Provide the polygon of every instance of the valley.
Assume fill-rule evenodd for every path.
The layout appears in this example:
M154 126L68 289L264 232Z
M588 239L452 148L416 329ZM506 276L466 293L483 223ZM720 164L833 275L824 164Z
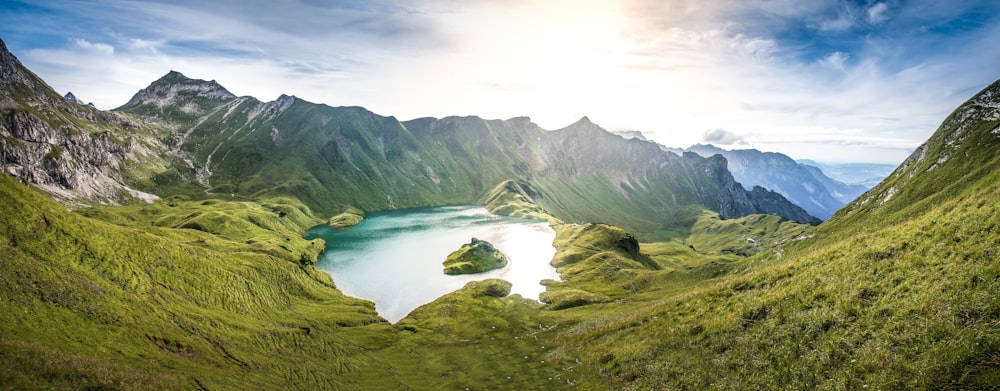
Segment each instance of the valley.
M476 117L425 118L401 121L357 107L333 107L283 95L271 103L234 95L217 83L170 72L115 110L105 111L67 101L27 68L0 42L0 145L5 175L0 176L0 389L617 389L983 389L1000 385L1000 349L997 248L1000 244L1000 206L993 200L1000 183L1000 82L990 85L954 111L928 141L883 181L820 221L778 193L761 187L746 189L733 177L727 157L668 153L653 143L616 136L585 118L563 129L545 130L527 118L488 120ZM370 224L401 232L434 219L420 214L391 222L380 216L433 206L490 220L518 221L547 232L538 254L556 271L533 296L495 271L441 289L430 301L387 316L376 302L355 298L328 259L336 240L317 232L356 233ZM510 253L502 237L462 230L456 243L438 244L423 236L409 238L442 252L418 271L443 278L441 261L475 235ZM398 248L385 257L404 261L414 249ZM354 255L365 263L368 249Z

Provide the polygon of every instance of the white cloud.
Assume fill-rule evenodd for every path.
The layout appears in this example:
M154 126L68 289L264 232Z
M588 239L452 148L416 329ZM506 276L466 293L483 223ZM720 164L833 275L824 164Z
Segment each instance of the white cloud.
M874 24L878 24L883 22L889 19L888 11L890 7L884 2L879 2L874 4L867 9L867 19L869 23Z
M72 40L76 47L81 49L84 51L102 55L109 55L114 53L114 47L108 44L100 43L93 43L88 41L84 39L77 38Z
M906 148L918 145L955 106L997 74L1000 56L994 42L1000 26L947 47L950 53L933 52L901 62L891 57L903 51L871 44L853 29L904 17L904 12L881 2L854 9L806 1L641 1L452 2L448 1L358 3L351 7L325 5L230 7L221 2L197 6L180 4L113 2L124 7L90 11L89 3L77 9L111 21L107 30L69 41L63 48L29 50L21 59L61 92L69 90L105 109L123 104L135 92L172 69L194 78L215 79L234 93L270 100L285 92L317 103L364 106L380 114L406 119L424 116L471 115L502 119L526 114L549 130L565 126L584 115L612 130L639 129L660 143L681 147L717 138L786 153L810 151L817 160L903 160ZM858 47L812 47L810 38L791 43L781 35L803 29L812 38L835 37ZM834 137L798 137L815 133ZM894 44L906 46L910 41L901 38ZM740 129L741 136L724 129Z
M837 18L824 20L818 24L817 29L821 31L828 32L844 31L849 29L854 26L854 22L846 15L839 15Z
M832 53L825 57L820 61L821 64L828 67L842 72L846 71L845 66L846 61L850 58L850 55L846 53L837 51Z
M742 136L737 135L736 133L719 128L704 131L702 137L702 141L710 144L729 145L736 145L734 144L746 145L747 143Z

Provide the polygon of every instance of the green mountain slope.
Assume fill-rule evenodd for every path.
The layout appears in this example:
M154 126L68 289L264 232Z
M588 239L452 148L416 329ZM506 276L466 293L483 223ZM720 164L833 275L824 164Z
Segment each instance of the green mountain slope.
M199 183L218 195L238 194L249 198L276 195L294 196L321 214L335 215L352 206L366 211L474 202L499 184L512 180L523 182L535 189L533 201L559 219L581 221L602 221L623 226L646 238L684 237L699 213L709 208L728 218L757 213L774 213L798 221L816 221L781 197L769 203L756 202L733 180L722 160L667 155L651 144L622 140L585 119L564 129L548 132L525 118L486 120L475 117L424 118L403 122L356 107L329 107L286 96L267 104L248 97L235 97L213 82L189 79L173 72L154 82L117 111L131 113L173 130L169 143L191 159L160 176L162 180L146 190L166 194L199 194L190 184Z
M28 74L4 56L6 92L17 105L5 106L4 129L35 129L39 135L93 135L86 126L105 127L114 144L90 143L91 149L123 152L141 143L158 154L146 164L119 166L70 153L30 167L7 153L73 144L20 138L5 133L3 163L58 173L59 167L109 167L112 180L165 196L156 203L67 209L44 194L5 174L0 181L0 389L735 389L987 389L1000 384L999 228L1000 206L993 200L1000 188L1000 81L953 112L931 139L886 180L816 228L771 216L744 214L788 204L774 193L737 186L721 157L671 156L650 143L613 136L586 120L557 131L544 131L526 119L488 121L473 117L398 121L357 108L333 108L283 96L273 103L233 96L216 84L168 74L110 117L138 124L129 128L86 108L78 113L42 84L24 83ZM510 287L498 280L476 282L420 308L394 326L377 317L371 303L344 296L313 263L322 243L303 239L302 232L340 212L447 203L477 201L514 214L546 217L556 229L554 260L562 281L545 281L544 304L505 294ZM146 141L128 141L127 128Z
M546 313L542 319L569 325L570 331L551 335L567 356L586 364L570 375L582 378L586 388L691 389L918 389L937 388L982 389L1000 385L1000 334L996 326L1000 316L998 247L1000 243L1000 206L994 199L1000 188L1000 150L1000 81L965 103L887 180L805 236L728 267L729 274L692 284L679 277L673 285L662 282L631 298L629 304L592 307L574 314Z
M276 388L303 387L340 388L351 385L350 374L375 363L362 346L373 337L384 334L388 327L369 303L344 296L334 289L328 276L300 259L314 259L322 244L306 242L292 227L312 219L290 204L273 204L274 209L289 211L284 217L269 209L236 204L213 206L221 212L213 226L202 220L202 229L218 231L217 235L190 228L162 228L144 221L134 221L132 229L77 215L3 175L0 196L5 212L0 215L0 230L5 238L0 244L0 290L3 318L0 335L0 384L20 389L57 388ZM271 236L289 242L288 248L248 245L254 234L240 229L248 221L270 221ZM149 217L164 225L191 226L191 205L162 205ZM278 251L297 252L288 256L272 255ZM148 210L125 215L141 216Z

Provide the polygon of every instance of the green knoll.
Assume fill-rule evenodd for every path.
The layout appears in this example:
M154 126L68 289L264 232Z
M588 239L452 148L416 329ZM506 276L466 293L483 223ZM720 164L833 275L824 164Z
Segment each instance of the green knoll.
M472 238L471 242L463 245L457 250L448 255L446 259L443 263L444 267L444 273L449 275L481 273L482 272L502 268L507 265L508 261L507 257L498 250L489 242Z

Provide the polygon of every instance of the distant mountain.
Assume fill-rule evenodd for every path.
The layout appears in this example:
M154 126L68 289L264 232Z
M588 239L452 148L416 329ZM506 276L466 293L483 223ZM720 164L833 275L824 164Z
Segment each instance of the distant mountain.
M760 186L777 192L815 216L824 219L829 217L845 204L864 192L869 188L859 185L851 185L829 178L818 168L798 163L786 155L770 152L765 153L754 149L744 150L726 150L710 145L697 144L686 150L703 156L722 155L729 161L728 167L737 181L747 187Z
M72 92L67 92L67 94L63 96L66 100L72 103L79 104L83 104L83 102L78 99Z
M626 139L638 139L644 141L649 141L644 135L641 131L629 130L631 131L617 131L611 132L614 134Z
M66 100L72 103L79 104L84 104L84 103L75 96L72 92L68 92L64 97ZM87 105L93 107L95 107L93 103L89 102L85 104Z
M403 122L356 107L331 107L284 95L271 102L236 96L214 81L191 79L173 70L134 95L126 104L109 113L69 102L21 65L4 47L2 53L4 83L0 103L9 110L0 125L4 170L71 203L120 203L131 198L237 196L256 199L272 196L295 196L320 215L333 216L351 207L369 211L475 202L499 184L509 180L522 181L535 190L533 201L557 217L569 221L597 221L620 225L645 238L683 237L703 211L715 211L724 219L771 212L798 222L817 222L805 211L786 200L743 189L727 171L725 159L667 155L652 143L618 138L585 118L563 129L548 132L526 118L487 120L475 117L424 118Z
M475 117L424 118L403 122L356 107L331 107L284 95L272 102L263 102L251 97L236 97L213 81L195 80L173 71L141 91L116 111L134 115L170 130L165 143L188 160L159 175L162 179L146 190L159 193L198 192L260 196L266 194L296 196L316 211L332 215L352 206L366 211L472 202L506 180L522 180L538 190L534 201L561 219L573 221L600 221L624 226L640 235L669 235L692 225L700 210L710 209L728 218L758 213L774 213L799 222L816 221L803 210L787 202L756 203L732 178L723 159L666 155L651 143L619 138L585 119L555 132L542 129L525 117L490 121Z
M824 174L836 180L844 183L862 185L871 188L878 184L896 168L896 165L888 164L864 163L821 163L806 159L800 159L796 161L802 164L820 168Z

